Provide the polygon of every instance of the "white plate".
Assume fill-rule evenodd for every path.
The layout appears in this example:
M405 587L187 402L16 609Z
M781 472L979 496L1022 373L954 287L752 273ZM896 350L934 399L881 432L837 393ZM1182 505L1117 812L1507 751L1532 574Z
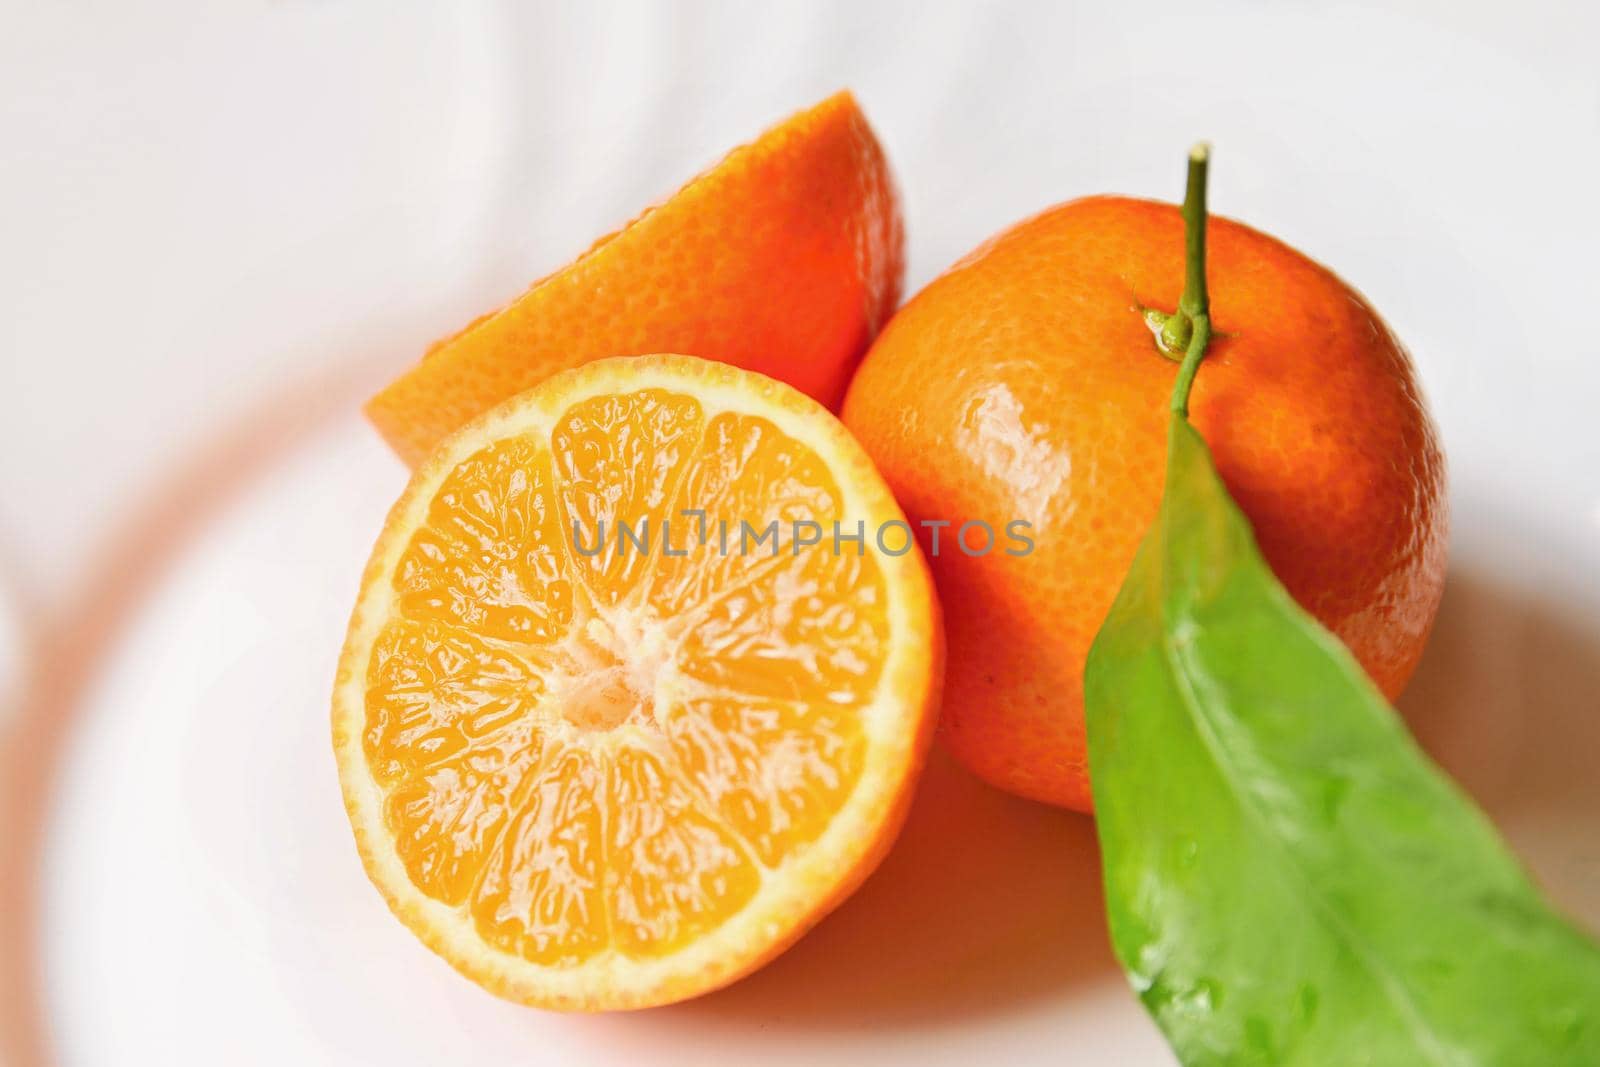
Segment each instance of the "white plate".
M1587 191L1600 167L1600 78L1584 52L1600 27L1596 8L1454 5L1445 17L1325 6L1122 9L861 7L842 2L757 11L742 6L555 11L493 2L441 10L322 2L73 14L65 5L18 5L0 42L0 143L16 147L0 177L0 306L13 411L0 424L0 558L38 668L0 752L12 774L0 850L0 1056L71 1064L930 1063L1171 1063L1109 960L1090 823L997 794L936 759L900 846L861 892L781 960L728 990L670 1010L570 1018L499 1003L450 971L393 921L360 871L338 796L326 729L327 689L362 560L404 474L354 414L360 397L434 336L511 293L784 112L852 83L885 140L906 191L914 288L994 229L1060 198L1104 189L1175 197L1187 142L1203 132L1218 144L1213 189L1218 209L1275 231L1359 283L1414 350L1450 453L1455 533L1451 580L1435 637L1405 707L1428 744L1482 801L1562 905L1600 928L1600 490L1592 412L1600 387L1598 230ZM1184 41L1205 61L1184 65L1156 49Z
M325 714L336 653L375 524L403 482L399 465L357 419L346 417L321 428L222 508L135 612L87 700L58 789L44 862L45 1009L66 1063L114 1063L129 1050L163 1050L163 1060L228 1047L230 1063L449 1064L648 1062L697 1064L816 1063L826 1054L958 1058L1005 1052L1008 1062L1044 1041L1065 1040L1089 1062L1168 1062L1115 969L1106 946L1090 822L995 793L940 758L925 781L910 828L885 866L854 899L777 963L731 989L676 1008L603 1018L563 1017L500 1003L459 977L394 921L360 869L338 791Z

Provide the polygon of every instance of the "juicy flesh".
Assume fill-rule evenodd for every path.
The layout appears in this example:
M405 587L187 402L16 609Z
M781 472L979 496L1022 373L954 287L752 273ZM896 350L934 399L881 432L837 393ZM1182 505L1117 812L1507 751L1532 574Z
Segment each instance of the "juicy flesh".
M696 399L657 389L584 400L565 413L547 439L524 436L497 441L460 463L441 485L394 572L392 609L373 648L367 680L365 754L385 798L385 819L410 878L424 894L466 912L485 941L536 963L568 967L608 951L639 959L667 955L736 914L783 865L818 839L860 779L867 745L860 714L875 693L887 636L884 581L874 557L831 542L794 551L793 522L847 523L837 482L817 454L761 417L728 413L706 417ZM619 519L650 538L645 551L617 539ZM778 540L754 540L776 519Z

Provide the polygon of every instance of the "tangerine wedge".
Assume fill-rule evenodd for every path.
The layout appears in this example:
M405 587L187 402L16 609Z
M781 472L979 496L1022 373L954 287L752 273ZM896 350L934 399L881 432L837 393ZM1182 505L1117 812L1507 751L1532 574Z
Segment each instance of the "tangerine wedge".
M898 304L904 269L904 235L898 194L884 152L852 95L843 91L787 119L723 160L561 270L539 281L510 304L434 345L421 361L374 397L365 408L373 424L407 463L414 465L452 431L489 408L555 373L598 358L668 351L689 352L766 373L835 408L841 399L853 368Z
M896 503L864 453L830 413L793 389L754 373L687 356L602 360L555 376L462 429L420 466L389 516L367 569L344 647L333 700L333 738L344 797L366 871L403 923L459 970L493 992L534 1006L587 1010L643 1007L683 999L726 984L779 953L857 886L886 852L903 819L936 715L943 642L929 575Z

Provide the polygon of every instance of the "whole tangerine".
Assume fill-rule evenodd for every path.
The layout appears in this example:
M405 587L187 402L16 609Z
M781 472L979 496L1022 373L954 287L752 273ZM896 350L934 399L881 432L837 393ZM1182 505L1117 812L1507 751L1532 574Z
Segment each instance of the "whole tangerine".
M1091 810L1085 742L1082 672L1088 651L1160 502L1169 400L1178 364L1164 354L1146 313L1174 311L1185 277L1183 220L1174 205L1108 195L1060 204L995 236L928 285L890 321L854 377L842 413L917 526L944 606L949 657L940 733L947 747L978 776L1012 793L1083 811ZM1334 274L1284 243L1240 223L1213 217L1208 231L1212 340L1191 396L1191 417L1211 447L1222 478L1251 521L1264 556L1295 599L1344 641L1386 696L1396 697L1419 661L1443 588L1448 523L1443 456L1407 351L1366 300ZM1000 547L978 554L986 537L970 530L966 548L952 535L974 520L999 530L1016 521L1031 545L999 535Z

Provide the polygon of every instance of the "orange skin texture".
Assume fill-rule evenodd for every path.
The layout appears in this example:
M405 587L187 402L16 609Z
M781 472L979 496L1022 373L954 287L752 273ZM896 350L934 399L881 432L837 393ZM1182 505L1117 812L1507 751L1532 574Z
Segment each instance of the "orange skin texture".
M396 452L413 467L451 432L483 412L556 373L604 357L676 350L718 360L778 378L835 410L862 354L899 303L904 269L904 235L899 196L882 148L850 92L841 92L792 117L741 148L561 270L538 282L514 302L435 345L422 361L368 402L367 415Z
M1087 653L1160 502L1169 400L1178 365L1160 353L1141 309L1174 310L1184 279L1182 220L1171 204L1098 196L1062 204L1006 230L953 266L906 305L871 348L851 386L842 412L912 519L951 519L932 567L946 617L948 658L941 736L952 753L986 781L1016 794L1086 812L1092 809L1085 744L1082 673ZM1265 557L1293 596L1344 641L1390 700L1404 688L1421 655L1443 589L1448 524L1443 457L1406 350L1362 297L1328 270L1273 238L1233 221L1211 218L1208 256L1213 335L1191 397L1191 417L1212 449L1222 478L1251 521ZM950 535L966 519L983 519L997 530L997 549L979 558L957 551ZM1005 522L1029 520L1036 548L1026 556L1006 556Z

